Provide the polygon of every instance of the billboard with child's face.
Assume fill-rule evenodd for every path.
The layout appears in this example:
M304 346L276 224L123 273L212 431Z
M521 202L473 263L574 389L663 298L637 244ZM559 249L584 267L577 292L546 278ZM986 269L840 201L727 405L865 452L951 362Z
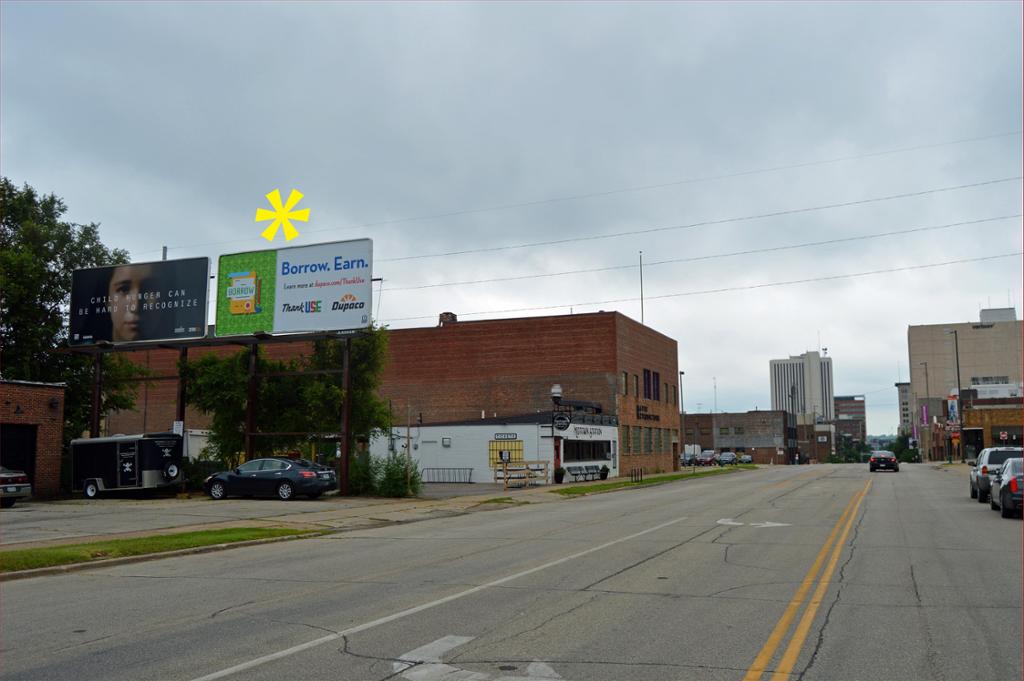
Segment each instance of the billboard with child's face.
M362 239L309 246L242 253L221 256L218 265L216 336L221 337L253 334L257 332L276 333L350 330L370 327L371 320L372 240Z
M130 264L75 270L72 275L69 344L78 346L95 344L102 341L117 343L176 340L204 337L206 333L209 272L209 259L204 257Z

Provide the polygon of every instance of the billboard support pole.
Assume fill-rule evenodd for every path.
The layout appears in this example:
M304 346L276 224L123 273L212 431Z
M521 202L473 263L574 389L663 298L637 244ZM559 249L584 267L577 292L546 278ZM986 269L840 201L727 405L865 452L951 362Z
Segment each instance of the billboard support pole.
M245 456L246 461L253 460L255 452L255 443L254 439L255 427L255 416L257 396L257 378L256 374L258 351L258 344L253 343L249 348L248 385L246 411Z
M95 353L93 363L93 384L90 427L90 438L99 438L102 380L102 353Z
M350 433L351 407L350 395L351 391L351 375L350 364L351 338L346 338L343 355L343 389L344 393L343 400L342 427L341 456L339 463L340 468L338 477L339 483L339 491L342 496L350 494L349 481L350 447L351 437Z
M181 369L183 365L187 363L188 355L188 351L186 347L180 347L179 351L178 382L176 404L176 420L183 423L185 419L186 394L187 390L186 380L182 374Z

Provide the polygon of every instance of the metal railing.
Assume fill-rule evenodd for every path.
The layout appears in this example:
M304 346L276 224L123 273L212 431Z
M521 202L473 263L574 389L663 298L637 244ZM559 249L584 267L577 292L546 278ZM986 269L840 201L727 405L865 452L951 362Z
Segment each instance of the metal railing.
M423 468L421 471L421 478L423 483L471 483L473 468Z

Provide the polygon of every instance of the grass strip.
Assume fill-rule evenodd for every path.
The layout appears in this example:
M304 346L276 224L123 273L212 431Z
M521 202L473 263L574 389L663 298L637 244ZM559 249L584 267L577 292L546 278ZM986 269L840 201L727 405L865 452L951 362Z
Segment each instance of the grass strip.
M495 504L518 505L525 505L531 502L524 500L517 500L510 497L498 497L496 498L491 498L480 502L480 504Z
M307 534L319 531L282 528L252 528L242 527L121 539L30 549L20 549L0 552L0 572L9 572L87 562L106 559L158 553L220 544Z
M627 480L584 486L577 486L552 490L550 492L566 496L576 496L608 491L623 488L649 486L662 484L688 478L701 477L731 473L739 469L747 470L756 469L758 465L750 464L740 464L726 468L713 468L684 473L679 473L654 477L637 482Z

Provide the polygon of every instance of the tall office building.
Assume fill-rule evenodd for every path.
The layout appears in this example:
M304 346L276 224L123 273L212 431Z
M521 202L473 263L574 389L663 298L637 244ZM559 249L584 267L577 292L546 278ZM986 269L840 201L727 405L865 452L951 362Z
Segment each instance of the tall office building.
M859 443L865 443L867 436L865 399L864 395L851 395L849 396L835 396L835 403L837 438L841 441L846 438Z
M830 357L822 357L817 351L810 351L798 356L792 356L788 359L770 360L771 396L773 410L784 410L796 414L801 422L826 421L834 420L834 399L832 361Z
M912 425L911 386L910 382L899 382L894 385L898 391L898 400L900 417L898 434L903 435L910 435L912 432Z

